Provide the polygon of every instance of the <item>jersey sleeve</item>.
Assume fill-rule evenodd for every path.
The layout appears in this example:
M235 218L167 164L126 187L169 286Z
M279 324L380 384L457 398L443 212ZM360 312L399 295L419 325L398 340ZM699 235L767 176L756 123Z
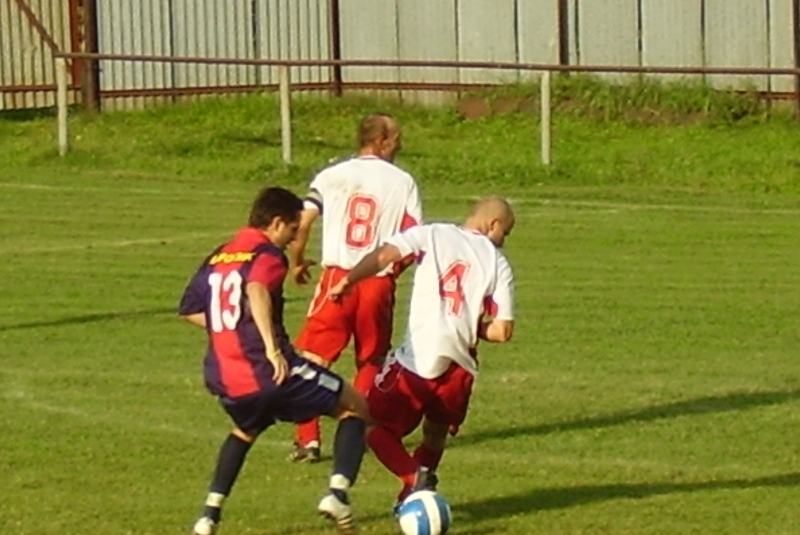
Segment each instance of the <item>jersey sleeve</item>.
M287 268L285 262L280 258L274 255L265 253L259 255L254 261L247 278L247 282L256 282L261 284L271 291L275 290L282 285L287 272Z
M205 312L207 300L205 293L205 286L202 275L204 271L202 266L193 276L187 285L181 298L178 308L178 314L183 316Z
M429 226L415 226L396 234L389 238L386 243L396 246L404 258L411 257L419 257L424 253L427 246L428 240L431 230Z
M501 253L498 257L496 278L494 290L486 299L486 312L491 316L499 320L506 320L510 321L514 319L514 288L513 273L509 263Z
M309 191L303 199L304 209L316 210L321 214L323 210L323 198L326 180L325 178L326 174L324 169L313 178L309 186Z
M411 177L411 186L408 197L401 224L401 231L422 224L422 206L418 188L416 183Z

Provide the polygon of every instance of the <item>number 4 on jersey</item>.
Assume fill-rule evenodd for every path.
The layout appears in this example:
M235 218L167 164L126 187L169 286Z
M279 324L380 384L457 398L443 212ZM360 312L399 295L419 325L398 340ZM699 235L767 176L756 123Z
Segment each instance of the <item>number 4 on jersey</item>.
M457 261L450 265L441 276L439 280L439 294L446 303L447 314L453 316L460 316L462 312L464 303L463 281L469 269L469 264L462 261Z

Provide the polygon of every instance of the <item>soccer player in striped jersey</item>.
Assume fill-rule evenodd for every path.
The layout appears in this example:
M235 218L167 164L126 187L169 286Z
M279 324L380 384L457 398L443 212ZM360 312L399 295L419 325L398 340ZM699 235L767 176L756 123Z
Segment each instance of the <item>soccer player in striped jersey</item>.
M289 267L283 250L296 234L303 205L297 196L283 188L265 188L255 199L247 226L239 231L232 240L216 248L201 264L187 286L180 303L179 314L188 321L206 331L208 343L204 364L206 385L232 420L235 428L223 441L202 514L194 526L194 535L215 535L221 520L223 503L229 495L252 445L263 432L278 421L300 422L322 415L329 415L339 420L334 445L334 461L328 491L318 506L319 512L335 521L344 534L355 530L347 490L355 482L364 452L365 421L368 417L365 400L349 383L330 371L299 356L290 343L283 321L283 282Z

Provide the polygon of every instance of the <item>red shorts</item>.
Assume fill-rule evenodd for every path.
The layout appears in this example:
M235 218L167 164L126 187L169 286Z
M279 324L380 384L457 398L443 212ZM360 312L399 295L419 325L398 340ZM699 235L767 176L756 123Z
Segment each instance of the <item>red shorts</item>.
M435 379L425 379L404 368L395 359L389 358L367 394L367 401L371 415L375 420L398 436L405 437L418 427L424 417L435 423L457 428L465 419L474 380L473 375L453 362L444 374Z
M336 362L352 336L354 340L354 351L358 368L369 362L378 363L383 361L391 346L395 284L394 278L390 276L368 278L361 281L351 288L349 292L336 302L327 299L328 290L349 272L346 270L330 267L323 271L303 327L294 344L297 349L310 352L331 363Z

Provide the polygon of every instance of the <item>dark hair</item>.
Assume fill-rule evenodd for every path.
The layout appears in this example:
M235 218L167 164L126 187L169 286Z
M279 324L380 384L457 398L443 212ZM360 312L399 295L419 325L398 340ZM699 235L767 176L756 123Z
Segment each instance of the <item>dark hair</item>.
M358 129L357 141L360 148L366 147L379 140L388 138L395 128L395 120L391 115L383 113L372 113L363 118Z
M249 226L260 228L264 228L270 225L273 219L278 217L287 222L293 222L298 220L303 207L303 201L296 195L292 192L286 189L278 187L266 187L260 191L253 203L249 218Z

